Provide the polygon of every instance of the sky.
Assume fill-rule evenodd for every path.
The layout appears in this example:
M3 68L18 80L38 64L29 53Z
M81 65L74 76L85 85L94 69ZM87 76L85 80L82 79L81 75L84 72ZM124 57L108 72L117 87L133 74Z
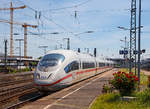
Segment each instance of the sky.
M89 47L90 53L94 54L93 53L94 48L97 48L98 56L107 57L123 57L118 53L122 48L120 47L124 46L124 42L119 41L124 39L126 35L128 42L129 40L129 30L122 30L116 27L121 26L126 28L130 28L130 10L131 0L7 0L0 0L0 8L6 8L10 7L10 2L12 1L13 7L17 7L25 5L28 6L24 9L18 9L14 11L14 16L13 21L21 23L27 23L33 25L38 25L38 28L34 28L28 27L28 34L27 38L28 42L27 49L27 55L36 58L44 55L44 49L39 46L49 46L45 51L53 50L60 47L62 44L62 48L66 48L66 43L67 41L63 38L70 38L70 46L72 50L77 50L77 48L81 48L81 52L85 52ZM150 10L149 3L150 5L150 0L142 0L142 23L141 46L142 49L146 49L146 53L142 55L142 58L146 57L150 57L150 50L149 46L150 38ZM10 29L10 25L6 23L0 22L0 52L4 53L4 39L8 39L8 48L10 43L9 39ZM13 31L19 35L13 35L14 41L14 55L19 55L19 43L14 39L23 39L24 29L19 25L14 25ZM0 10L0 20L10 20L10 10ZM23 41L21 47L23 56ZM138 8L137 10L137 21L138 19ZM92 31L92 33L88 33L88 31ZM60 34L52 34L56 32ZM137 9L138 7L138 0L137 1ZM8 52L9 54L9 47ZM137 23L138 26L138 20Z

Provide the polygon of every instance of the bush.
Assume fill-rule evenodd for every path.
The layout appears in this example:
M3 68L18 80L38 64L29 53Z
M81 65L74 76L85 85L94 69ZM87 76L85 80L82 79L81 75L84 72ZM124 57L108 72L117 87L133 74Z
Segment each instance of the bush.
M110 81L110 85L111 83L118 91L119 89L119 91L122 96L125 95L130 95L135 89L135 87L138 81L138 78L131 72L132 73L127 73L119 71L120 72L117 72L113 73L114 78Z
M102 90L103 93L112 93L114 89L115 88L110 85L108 85L104 84Z

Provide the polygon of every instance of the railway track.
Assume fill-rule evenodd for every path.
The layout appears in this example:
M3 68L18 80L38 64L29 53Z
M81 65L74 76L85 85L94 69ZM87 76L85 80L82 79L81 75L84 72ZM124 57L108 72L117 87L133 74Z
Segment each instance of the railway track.
M39 98L44 97L44 95L40 93L36 92L35 91L35 95L31 95L33 96L23 101L21 101L6 108L9 109L16 109L26 104L31 101L37 100Z
M5 74L0 76L0 84L4 82L8 82L20 80L31 78L33 78L33 72L26 72L24 73L10 74Z
M13 81L1 82L0 84L0 88L9 86L23 83L28 82L32 82L34 80L30 78L27 79L19 80Z
M18 102L8 107L8 109L16 109L28 103L30 103L30 101L32 101L36 100L45 96L46 96L48 95L43 95L39 93L40 94L38 94L34 96L32 96L25 100L20 102ZM91 79L92 78L96 77L97 75L94 76L89 78L88 78L82 81L81 82L87 81ZM74 85L78 85L78 83L81 84L80 83L80 82L77 83L72 85L69 87L67 88L71 89L69 88L76 86ZM48 94L53 94L54 93L55 95L55 92L50 93ZM58 94L60 92L61 94L61 90L59 92L58 90ZM100 74L98 75L100 75L104 73L104 72ZM108 71L109 71L109 70L108 69ZM106 72L106 71L105 70L105 72ZM37 91L37 93L38 93L38 92ZM57 92L56 91L56 93L57 93Z
M21 86L18 86L16 87L3 90L0 92L0 102L10 97L22 92L23 91L27 89L32 88L33 84L29 83L30 84L25 84Z
M3 79L1 76L0 79L0 109L2 108L2 109L7 107L17 102L19 97L29 93L35 92L38 90L34 87L33 83L34 85L33 80L33 73L29 73L27 74L21 74L15 75L14 73L14 77L11 73L11 75L3 75ZM14 102L14 103L12 102L13 100Z
M30 89L27 89L21 92L14 94L10 96L8 96L4 98L3 97L3 101L1 98L0 105L0 109L8 109L6 108L11 107L15 105L13 104L18 104L20 100L19 100L21 96L31 93L36 92L38 91L34 88Z
M0 92L0 108L3 108L11 105L17 102L19 98L20 97L24 95L30 93L38 91L37 90L34 86L33 88L33 83L30 83L26 84L23 85L22 83L22 86L17 86L13 88L7 89Z

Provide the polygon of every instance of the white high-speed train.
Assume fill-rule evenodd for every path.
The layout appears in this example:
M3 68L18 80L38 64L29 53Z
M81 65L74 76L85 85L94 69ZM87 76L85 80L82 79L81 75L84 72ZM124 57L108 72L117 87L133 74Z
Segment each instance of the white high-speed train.
M88 54L79 53L71 50L55 50L48 52L39 62L35 72L34 73L34 82L37 88L41 91L52 91L60 89L70 85L74 83L90 77L103 72L112 68L113 66L113 62L111 61L101 60Z

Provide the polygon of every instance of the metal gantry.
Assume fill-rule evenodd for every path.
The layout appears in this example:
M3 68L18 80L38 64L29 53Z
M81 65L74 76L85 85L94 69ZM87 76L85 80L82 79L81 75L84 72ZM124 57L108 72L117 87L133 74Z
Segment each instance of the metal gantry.
M130 59L129 68L129 72L131 72L134 65L135 67L135 75L136 73L136 0L132 0L131 3L131 14L130 29Z

